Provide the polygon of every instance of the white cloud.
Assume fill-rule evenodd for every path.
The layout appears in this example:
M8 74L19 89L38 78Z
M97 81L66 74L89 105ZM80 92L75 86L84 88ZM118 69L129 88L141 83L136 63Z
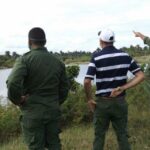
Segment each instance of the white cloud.
M17 52L25 52L26 48L28 51L27 38L28 32L32 27L36 26L40 26L45 30L47 37L47 45L49 49L53 50L67 50L93 50L98 47L97 34L98 31L104 28L110 28L115 31L117 40L116 45L120 47L123 46L128 46L131 44L135 45L143 42L138 39L134 38L132 31L134 29L143 32L148 35L150 33L149 29L150 23L149 14L149 10L150 0L142 0L144 1L136 0L131 1L129 0L124 1L116 0L65 0L59 1L61 0L22 0L24 1L16 0L11 1L9 0L1 1L0 10L1 25L0 32L0 52L7 50L5 49L12 51L16 49Z

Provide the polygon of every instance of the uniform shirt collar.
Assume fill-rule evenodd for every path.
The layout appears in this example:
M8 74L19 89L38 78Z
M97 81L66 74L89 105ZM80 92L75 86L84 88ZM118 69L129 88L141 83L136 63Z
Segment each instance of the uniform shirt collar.
M36 49L36 51L40 50L47 51L47 48L45 47L41 47L37 48L31 49L31 51L35 51Z

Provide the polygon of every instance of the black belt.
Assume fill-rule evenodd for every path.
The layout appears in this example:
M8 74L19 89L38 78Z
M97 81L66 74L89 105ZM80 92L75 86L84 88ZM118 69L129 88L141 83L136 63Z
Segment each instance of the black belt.
M97 96L97 98L101 98L107 100L120 99L124 99L125 96L113 97L107 97L101 96Z

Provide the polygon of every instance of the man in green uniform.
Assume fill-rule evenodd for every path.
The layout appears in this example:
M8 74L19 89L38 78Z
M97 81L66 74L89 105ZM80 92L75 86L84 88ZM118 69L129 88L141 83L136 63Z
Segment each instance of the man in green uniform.
M43 29L39 28L34 28L30 30L29 35L29 45L30 51L18 59L15 64L11 73L8 78L7 82L8 92L8 97L14 104L19 106L21 110L22 114L20 119L24 136L25 142L27 143L29 150L44 150L46 146L50 150L61 150L61 145L59 137L60 129L59 125L60 123L60 104L62 104L66 98L68 93L68 80L66 76L65 65L59 60L49 53L45 47L46 42L46 38Z
M140 37L144 42L144 44L146 44L150 46L150 38L149 37L142 34L143 33L133 31L133 33L134 33L136 37Z

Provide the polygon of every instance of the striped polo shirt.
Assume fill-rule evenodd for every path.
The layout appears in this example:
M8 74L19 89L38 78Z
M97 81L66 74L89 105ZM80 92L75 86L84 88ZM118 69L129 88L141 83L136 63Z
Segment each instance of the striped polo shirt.
M106 47L100 51L94 53L88 66L88 69L85 78L94 79L94 76L96 76L96 96L103 96L107 97L110 96L112 89L113 89L119 86L126 84L127 80L127 72L130 71L134 74L141 70L140 68L134 60L125 52L121 50L116 49L114 46L109 46L107 47ZM126 95L125 94L125 92L123 92L120 96Z

